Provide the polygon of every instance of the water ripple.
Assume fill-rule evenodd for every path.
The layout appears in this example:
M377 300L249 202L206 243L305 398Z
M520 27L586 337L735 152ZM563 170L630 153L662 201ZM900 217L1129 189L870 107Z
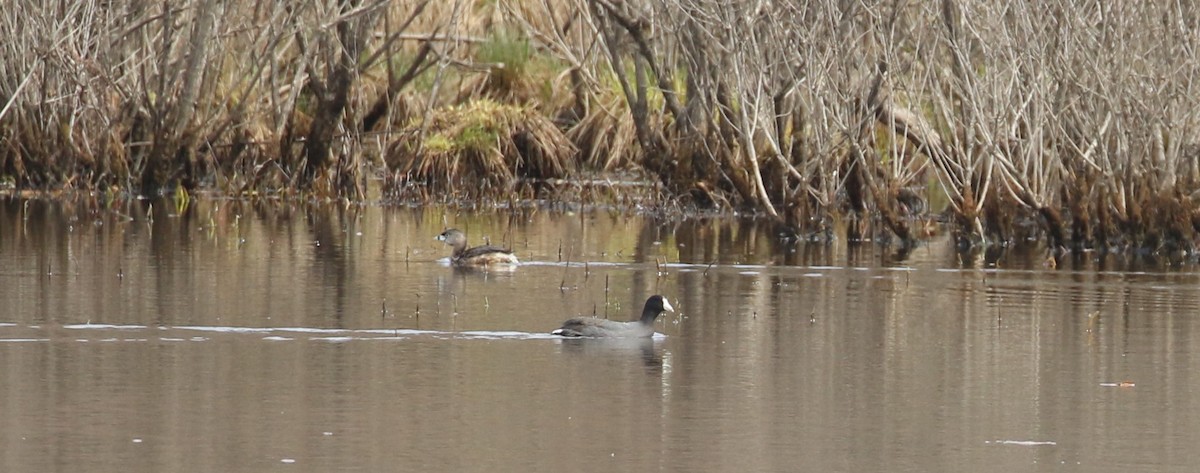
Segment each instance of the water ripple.
M189 336L179 332L198 332L237 335L262 335L261 340L278 341L310 340L337 343L365 340L397 340L419 338L458 340L559 340L564 337L541 332L499 331L476 330L472 331L446 331L411 329L348 329L301 327L247 327L225 326L168 326L150 327L141 325L94 324L93 323L63 325L62 328L74 331L92 331L98 335L95 339L75 338L79 342L95 341L112 342L143 342L151 340L145 337L134 338L113 336L112 331L158 331L164 335L153 338L158 341L180 342L187 341L207 341L211 338L200 336ZM19 337L3 338L3 331L15 329L41 331L41 326L21 326L7 323L0 325L0 342L50 342L52 338L38 337ZM662 339L665 335L656 333L653 338ZM297 333L308 336L297 337Z

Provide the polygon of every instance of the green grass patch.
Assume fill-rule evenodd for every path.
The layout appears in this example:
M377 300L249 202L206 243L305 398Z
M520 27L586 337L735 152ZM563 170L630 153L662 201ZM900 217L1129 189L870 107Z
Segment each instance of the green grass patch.
M480 45L476 52L476 61L484 63L500 63L504 65L503 73L508 74L515 78L524 74L527 66L533 54L533 49L527 37L505 30L500 30L492 33L485 42Z

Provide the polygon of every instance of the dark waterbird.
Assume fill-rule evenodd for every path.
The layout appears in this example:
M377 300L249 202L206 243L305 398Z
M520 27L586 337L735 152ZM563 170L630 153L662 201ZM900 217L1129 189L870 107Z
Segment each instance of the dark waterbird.
M514 265L519 264L517 257L508 249L490 245L467 248L467 237L462 231L455 229L448 229L434 238L444 242L453 248L451 259L453 265L463 267L501 265Z
M622 338L640 338L651 337L654 333L654 323L657 317L664 311L673 311L673 307L662 295L652 295L645 303L640 319L628 322L621 322L593 317L581 317L569 319L563 323L562 327L551 332L551 334L567 337Z

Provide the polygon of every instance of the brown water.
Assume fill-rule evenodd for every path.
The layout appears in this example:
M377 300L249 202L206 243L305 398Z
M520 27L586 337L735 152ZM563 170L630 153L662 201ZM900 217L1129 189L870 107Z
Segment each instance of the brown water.
M906 255L871 245L787 245L763 225L733 220L667 222L631 215L537 211L469 213L431 209L328 206L295 209L224 201L194 203L181 216L169 202L111 207L7 200L0 207L0 471L243 472L282 471L1005 471L1196 471L1200 464L1200 332L1196 267L1084 254L1062 258L1049 270L1043 253L960 257L942 237ZM566 317L587 313L627 320L654 292L666 295L678 311L660 318L656 339L630 342L566 341L544 334ZM512 245L526 264L512 272L462 272L446 265L447 249L431 238L448 225L466 229L472 239Z

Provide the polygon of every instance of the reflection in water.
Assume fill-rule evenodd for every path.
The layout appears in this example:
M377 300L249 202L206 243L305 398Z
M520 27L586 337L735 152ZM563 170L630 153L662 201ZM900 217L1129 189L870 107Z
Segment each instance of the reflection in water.
M623 339L619 338L607 339L590 339L568 338L561 341L564 353L569 353L584 356L609 356L627 360L635 360L640 358L648 373L662 374L663 362L662 348L656 345L664 344L659 339L646 338Z
M945 236L907 251L861 243L804 244L781 239L770 226L748 219L697 218L676 222L607 213L461 212L446 209L202 200L181 211L170 201L54 203L6 199L0 207L0 471L264 471L269 469L463 471L1190 471L1200 460L1193 446L1200 440L1197 274L1190 265L1159 266L1146 257L1014 248L963 256ZM667 295L678 312L661 317L652 340L564 340L546 333L567 318L584 314L629 321L655 292ZM434 235L450 225L515 249L524 264L508 272L455 270Z

